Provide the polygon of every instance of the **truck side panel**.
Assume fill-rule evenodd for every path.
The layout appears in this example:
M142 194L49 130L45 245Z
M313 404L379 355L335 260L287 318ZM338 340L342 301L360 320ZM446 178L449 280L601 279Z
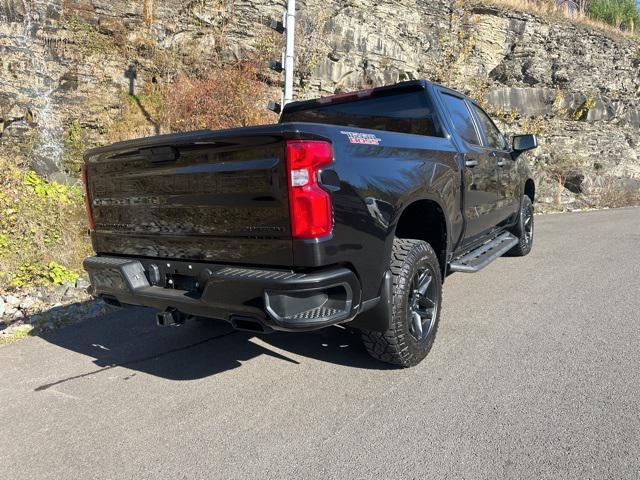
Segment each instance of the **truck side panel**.
M447 239L455 242L461 234L463 225L460 203L460 175L456 157L457 151L449 139L399 133L367 130L350 127L333 127L316 124L305 124L304 129L332 139L336 161L332 167L340 179L340 189L331 193L336 221L332 239L328 241L294 241L294 261L297 266L308 267L332 264L348 264L355 268L363 287L364 300L377 297L383 273L387 270L395 228L402 212L410 203L425 199L436 201L443 209L449 228ZM352 143L353 133L374 134L379 141L377 145Z

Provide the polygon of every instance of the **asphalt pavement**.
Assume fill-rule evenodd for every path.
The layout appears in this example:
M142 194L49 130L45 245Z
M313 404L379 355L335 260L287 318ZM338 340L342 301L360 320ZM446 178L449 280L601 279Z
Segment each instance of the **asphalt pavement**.
M534 251L526 258L501 258L477 274L454 274L445 281L444 308L436 342L428 358L415 369L392 369L368 357L354 331L336 328L305 334L276 334L258 337L232 331L226 324L193 322L181 327L157 329L152 311L144 309L124 310L0 348L0 478L5 479L348 479L480 479L484 478L640 479L640 208L537 216Z

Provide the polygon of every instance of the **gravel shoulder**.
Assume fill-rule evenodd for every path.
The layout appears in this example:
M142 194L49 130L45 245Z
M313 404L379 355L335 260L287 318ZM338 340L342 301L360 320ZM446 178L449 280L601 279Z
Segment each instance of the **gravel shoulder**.
M75 282L61 285L39 286L6 294L0 295L0 345L7 344L48 331L59 328L104 315L114 309L99 299L93 299L87 293L88 279L82 277Z

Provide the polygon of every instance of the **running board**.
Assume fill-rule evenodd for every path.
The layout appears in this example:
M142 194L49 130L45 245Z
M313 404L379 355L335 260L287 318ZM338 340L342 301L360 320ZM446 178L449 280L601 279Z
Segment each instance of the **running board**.
M450 263L449 271L454 272L458 272L473 273L478 271L485 267L508 251L518 243L518 239L510 233L505 232L488 242L462 256L455 259Z

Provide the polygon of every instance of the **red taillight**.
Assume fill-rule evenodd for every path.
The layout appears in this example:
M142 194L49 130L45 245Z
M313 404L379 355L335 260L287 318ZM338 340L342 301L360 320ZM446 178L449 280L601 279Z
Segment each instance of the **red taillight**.
M88 182L88 175L87 168L86 164L82 164L82 176L84 188L84 201L90 230L95 230L95 224L89 191Z
M316 238L329 235L333 228L333 220L331 200L329 193L318 184L318 172L322 167L331 163L333 159L333 151L330 143L321 141L291 140L286 142L286 153L291 223L292 237L297 238Z

